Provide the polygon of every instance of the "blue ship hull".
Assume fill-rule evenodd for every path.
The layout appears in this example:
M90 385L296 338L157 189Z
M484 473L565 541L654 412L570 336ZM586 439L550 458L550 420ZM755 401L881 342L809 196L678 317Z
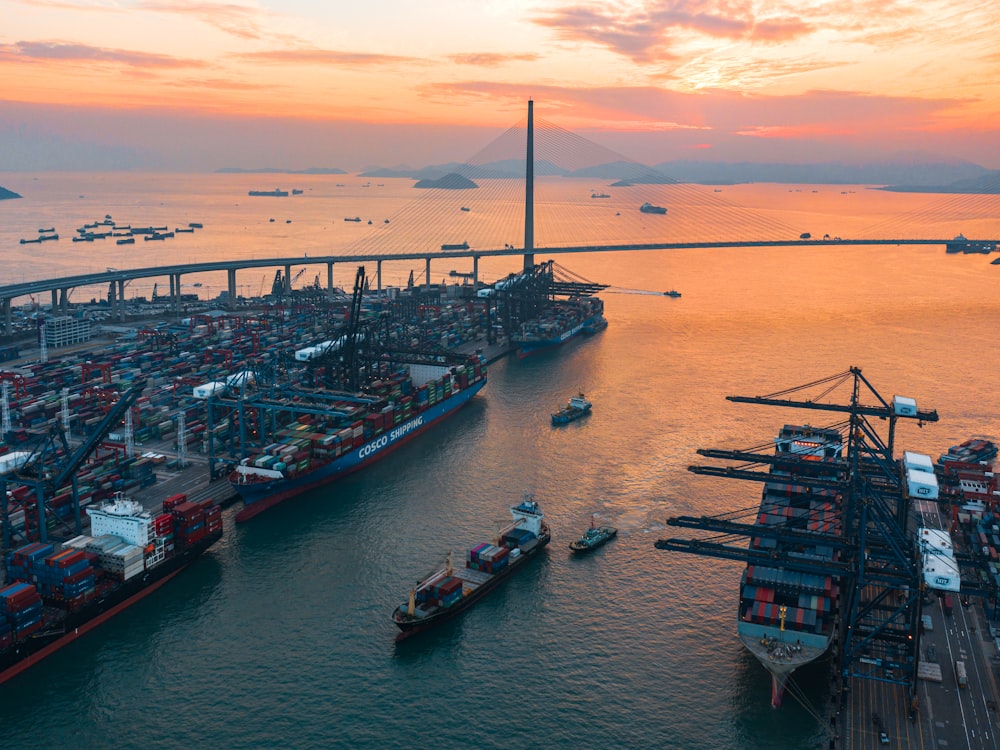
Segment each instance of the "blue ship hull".
M581 334L585 329L597 325L597 321L602 318L602 314L595 314L578 323L557 336L547 339L515 340L518 350L518 356L522 358L539 352L559 346Z
M242 522L279 503L310 490L324 485L372 464L442 420L470 401L486 385L487 379L484 373L483 378L426 409L419 414L332 460L292 478L281 477L270 480L241 483L231 474L230 482L243 501L243 509L236 514L236 522Z

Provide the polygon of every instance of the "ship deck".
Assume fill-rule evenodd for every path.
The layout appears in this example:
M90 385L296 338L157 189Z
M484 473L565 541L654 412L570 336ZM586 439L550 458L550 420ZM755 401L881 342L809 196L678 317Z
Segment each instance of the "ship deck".
M454 576L463 580L463 592L467 593L474 590L488 581L493 575L486 572L463 567L464 568L456 568L452 571Z
M787 674L802 666L818 659L827 651L828 644L822 648L791 642L787 642L774 644L755 636L745 635L741 633L739 639L767 670L780 675Z

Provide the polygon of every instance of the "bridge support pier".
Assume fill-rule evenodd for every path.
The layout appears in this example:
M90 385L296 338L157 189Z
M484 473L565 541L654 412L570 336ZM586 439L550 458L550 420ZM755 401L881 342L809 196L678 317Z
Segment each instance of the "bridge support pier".
M382 288L382 261L378 259L377 264L376 278L377 280L377 291L381 292Z
M170 274L170 302L175 314L179 316L181 309L181 299L180 295L181 285L181 274Z
M283 289L285 295L289 295L291 291L291 265L284 265L284 276Z
M237 300L236 269L227 269L228 293L228 307L231 311L236 308Z
M126 320L126 311L125 288L125 280L123 279L118 280L119 308L119 313L120 321L124 323Z
M54 318L58 313L58 289L54 288L51 291L51 314Z
M472 280L474 289L478 284L478 276L479 256L475 254L472 259L473 261L473 275Z
M334 264L331 262L327 262L327 290L328 296L332 297L334 288L334 279L333 270Z
M429 255L425 260L425 285L430 288L431 280L431 275L430 277L431 269L431 260Z
M65 315L69 312L69 288L62 288L60 291L60 312Z

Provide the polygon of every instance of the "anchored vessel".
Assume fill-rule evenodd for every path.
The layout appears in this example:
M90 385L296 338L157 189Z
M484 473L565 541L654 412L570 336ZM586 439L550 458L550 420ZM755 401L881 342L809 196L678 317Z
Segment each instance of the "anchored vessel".
M603 545L612 539L617 535L617 528L612 526L596 526L592 516L590 526L579 539L570 543L569 547L573 552L578 554L588 552Z
M258 453L243 459L230 474L228 479L243 501L243 509L236 514L236 522L242 522L285 500L338 479L375 462L447 417L471 400L487 383L487 374L481 358L476 355L459 367L420 363L405 364L363 393L332 394L330 400L311 408L299 403L304 412L295 419L290 411L288 423L276 433L277 440ZM296 359L307 360L317 355L313 348L296 351Z
M592 409L592 402L586 399L583 393L579 394L570 398L566 405L556 412L551 415L553 425L567 424L589 414Z
M646 202L641 205L639 210L644 213L655 214L667 214L667 208L663 207L657 206L648 202Z
M833 577L752 564L747 566L741 580L737 632L742 643L770 673L772 678L772 705L780 705L786 680L795 669L822 656L828 649L833 635L839 590ZM798 529L829 534L839 534L840 495L835 491L796 484L796 478L835 478L843 449L843 438L836 429L786 425L775 439L775 461L770 472L773 480L765 484L756 522L760 527ZM799 539L793 554L814 559L834 559L835 552L820 541L812 545ZM772 548L776 558L782 543L771 536L750 538L750 548L761 549ZM795 475L782 468L781 457L797 460ZM800 467L806 462L812 468L807 472Z
M550 541L550 533L539 505L530 494L524 496L519 504L511 506L512 522L498 533L494 544L482 543L466 552L465 568L453 567L450 553L445 565L420 581L410 593L408 600L393 611L392 620L402 632L397 637L398 641L443 622L470 607L487 593L520 568Z
M221 509L216 504L188 502L182 494L164 501L164 511L154 517L136 502L119 495L113 501L96 509L88 508L93 536L79 536L61 544L32 543L7 553L5 563L7 586L0 590L0 683L5 682L158 589L222 537Z
M960 233L953 240L946 243L946 252L952 254L956 253L973 254L988 254L996 250L997 246L995 242L970 240Z
M290 194L288 191L278 188L268 191L264 190L249 190L247 195L255 197L286 197Z
M552 303L543 317L522 324L520 331L514 336L514 342L518 349L518 357L524 357L540 351L558 346L588 330L599 330L604 308L602 300L596 297L584 297L568 300L558 300Z

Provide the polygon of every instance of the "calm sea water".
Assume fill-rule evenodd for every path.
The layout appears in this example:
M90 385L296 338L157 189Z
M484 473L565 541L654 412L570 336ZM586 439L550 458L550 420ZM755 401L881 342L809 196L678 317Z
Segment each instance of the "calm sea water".
M2 747L159 748L183 747L812 748L826 745L822 727L794 700L772 711L767 673L737 644L734 622L740 565L654 550L671 514L711 514L757 506L759 488L687 473L699 447L745 448L767 442L785 421L821 421L822 415L728 403L726 394L761 395L858 366L885 396L906 395L940 411L940 424L901 427L898 445L934 455L974 434L1000 440L1000 409L992 376L1000 369L998 269L982 256L947 256L942 247L723 249L557 257L577 274L618 287L604 295L610 327L552 353L492 364L487 389L452 420L358 475L288 503L238 528L227 511L225 541L163 589L0 690ZM278 255L292 241L298 252L330 252L300 225L325 215L331 233L346 234L341 215L382 215L386 198L314 198L286 209L305 212L286 225L267 221L278 205L254 209L257 225L232 197L264 184L230 176L40 175L0 181L26 196L34 185L43 197L1 203L2 275L31 277L162 262L165 246L175 260ZM389 615L414 582L447 555L484 540L524 491L535 492L553 528L553 543L539 559L456 621L397 645ZM727 200L776 214L782 223L841 235L918 210L928 198L869 192L848 211L836 212L841 188L799 195L767 185L726 188ZM205 233L123 258L117 248L61 242L25 252L16 239L57 223L71 229L106 213L139 223L202 221ZM618 539L588 558L574 560L566 547L593 515L622 529ZM551 428L548 414L579 389L595 402L593 416L563 428ZM935 213L913 232L952 235L999 215L992 205L959 217L945 230ZM826 671L814 666L795 678L815 709L826 715ZM482 265L488 279L512 270L514 260ZM458 229L438 222L430 243ZM681 290L680 300L638 292ZM595 233L613 233L595 221Z

